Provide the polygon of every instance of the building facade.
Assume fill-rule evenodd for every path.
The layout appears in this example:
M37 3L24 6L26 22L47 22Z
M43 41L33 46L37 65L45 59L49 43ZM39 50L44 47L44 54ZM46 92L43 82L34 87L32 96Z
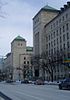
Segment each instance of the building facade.
M45 35L44 33L45 37L44 35L45 38L46 36L45 41L46 39L45 44L46 42L45 47L45 51L46 51L48 56L55 55L56 55L57 52L60 56L60 53L64 55L61 55L66 57L64 58L70 58L70 2L67 2L67 5L64 5L63 9L62 7L59 14L57 15L59 16L57 16L47 24L46 23L44 30L45 28ZM65 65L58 65L60 66L56 66L54 73L54 79L56 79L56 81L59 77L62 78L66 77L67 73L68 75L70 71L69 69L67 70L65 69Z
M41 55L44 51L45 50L44 47L45 49L44 45L44 41L45 43L44 38L44 25L49 22L55 17L58 15L59 11L59 10L53 8L47 5L48 6L43 7L35 16L33 19L33 38L34 52L34 56L36 56ZM40 68L37 68L40 66L34 66L35 72L35 74L36 77L41 77L42 75L42 71L38 69ZM36 73L40 73L38 74L36 74Z
M58 10L54 10L53 8L46 6L46 8L44 12L41 8L40 12L38 12L38 14L34 17L33 22L33 32L34 48L34 55L39 55L40 53L40 55L45 52L48 54L46 55L50 57L50 55L51 57L53 53L55 56L56 52L64 52L66 57L69 58L70 58L70 26L69 28L70 24L70 2L67 2L67 5L64 5L63 9L62 7L60 11ZM58 77L62 78L66 76L66 74L70 73L69 72L69 69L66 70L64 66L65 65L60 65L58 69L58 66L56 66L56 69L55 69L53 78L56 80L58 79ZM50 76L48 72L45 75L46 79L49 79L50 81ZM39 70L39 75L40 77L40 72L42 75L42 71L40 71L40 68Z
M11 53L8 54L6 59L5 60L5 67L7 71L8 69L7 74L9 74L8 76L9 76L7 79L10 78L14 80L22 80L29 77L28 75L28 71L31 70L32 70L31 62L31 58L33 53L33 47L27 47L26 44L26 40L23 38L19 36L17 36L11 43ZM10 71L11 71L11 75L10 76Z

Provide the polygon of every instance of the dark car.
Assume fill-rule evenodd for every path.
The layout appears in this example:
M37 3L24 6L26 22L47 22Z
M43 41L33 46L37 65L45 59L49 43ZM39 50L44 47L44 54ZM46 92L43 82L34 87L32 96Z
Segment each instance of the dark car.
M66 79L65 79L59 83L59 89L70 89L70 78Z
M33 83L36 85L44 85L44 81L40 79L38 79Z
M24 83L28 84L30 82L28 80L24 80L20 82L22 83L20 84Z
M6 80L6 83L12 83L14 81L12 80Z

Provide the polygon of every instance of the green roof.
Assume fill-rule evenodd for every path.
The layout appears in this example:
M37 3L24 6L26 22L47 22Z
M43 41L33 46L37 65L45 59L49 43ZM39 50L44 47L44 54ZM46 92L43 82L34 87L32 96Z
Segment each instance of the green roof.
M26 41L23 37L19 36L18 36L13 40L16 41Z
M33 51L33 47L28 47L30 46L26 47L26 51Z
M54 8L47 5L45 6L41 9L53 11L58 11L58 10Z

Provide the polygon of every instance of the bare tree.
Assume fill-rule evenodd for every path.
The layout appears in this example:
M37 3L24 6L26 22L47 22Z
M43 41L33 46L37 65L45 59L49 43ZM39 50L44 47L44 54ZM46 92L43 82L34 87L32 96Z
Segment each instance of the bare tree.
M55 69L56 71L56 66L63 65L65 65L64 67L66 67L67 66L68 67L68 64L66 65L66 62L65 64L64 62L64 58L65 60L66 56L65 52L62 51L62 52L57 51L55 54L51 54L49 57L46 52L45 52L40 55L35 56L33 59L33 64L36 68L36 66L40 68L38 69L42 68L43 70L43 72L44 76L43 74L43 79L45 79L45 70L47 74L48 72L51 78L51 81L53 81L53 76Z

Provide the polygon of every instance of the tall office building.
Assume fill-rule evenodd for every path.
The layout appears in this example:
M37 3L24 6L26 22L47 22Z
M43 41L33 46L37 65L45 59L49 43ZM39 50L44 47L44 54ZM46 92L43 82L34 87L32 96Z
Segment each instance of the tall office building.
M53 8L47 5L47 6L44 7L34 16L33 21L33 38L34 52L34 56L36 56L41 55L44 51L45 50L44 47L44 41L45 43L44 38L44 25L49 22L55 17L58 15L59 11L59 10ZM37 77L42 76L42 71L41 73L38 67L39 66L34 66L35 72L35 76ZM39 74L36 74L37 73Z
M60 56L60 52L63 57L64 55L66 59L69 59L70 57L70 2L67 2L67 5L64 5L64 7L62 7L59 14L48 23L45 25L44 29L45 31L44 36L46 41L45 42L45 51L46 51L48 56L55 55L56 55L57 52ZM60 66L56 66L54 73L54 79L58 79L59 77L61 78L66 77L66 74L67 76L70 72L70 70L68 69L66 69L64 68L68 66L61 65Z

